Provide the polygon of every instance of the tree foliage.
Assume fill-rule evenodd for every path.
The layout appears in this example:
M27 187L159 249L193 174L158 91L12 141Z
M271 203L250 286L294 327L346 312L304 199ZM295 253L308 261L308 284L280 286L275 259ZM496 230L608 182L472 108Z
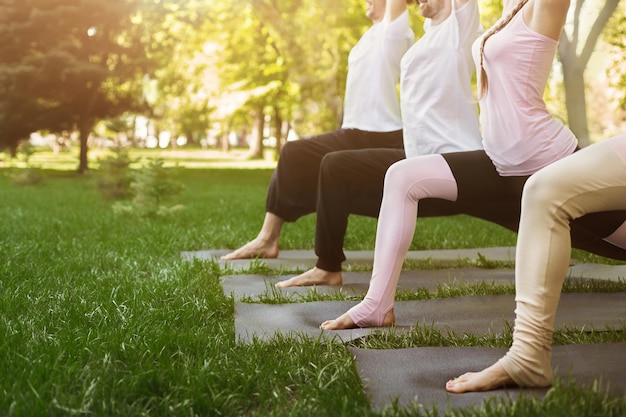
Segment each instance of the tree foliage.
M202 29L207 21L206 16L210 15L209 3L198 0L174 1L154 2L150 8L143 8L139 10L142 22L154 30L154 22L159 22L160 27L149 48L149 55L157 57L156 61L160 64L156 70L148 79L155 90L149 96L150 116L157 121L159 128L184 134L190 142L195 141L197 132L206 132L209 126L211 112L215 109L211 105L213 89L211 78L213 69L212 49L206 50L206 31Z
M612 82L612 86L621 92L615 98L623 112L626 112L626 35L626 2L621 2L608 25L604 35L607 42L610 46L610 54L613 58L612 66L609 70L609 76Z
M9 148L14 153L20 141L36 130L60 131L74 129L79 130L81 146L79 172L87 169L88 138L96 123L105 119L112 127L139 113L150 117L156 130L168 130L192 141L216 126L223 132L242 130L255 132L251 148L256 156L262 155L262 138L268 134L276 137L279 145L291 128L302 136L335 129L341 122L349 51L371 24L365 15L365 2L360 0L246 0L237 3L227 0L8 0L0 1L0 36L13 41L0 43L0 149ZM584 96L585 83L584 70L601 36L612 48L611 53L616 57L611 74L612 83L621 93L620 102L625 105L624 36L624 5L618 6L619 0L572 0L572 15L559 46L559 59L562 64L569 124L584 144L588 137ZM489 28L502 13L501 0L479 0L484 28ZM413 28L418 38L423 32L419 6L409 7Z
M274 121L274 135L280 139L282 133L280 121L288 121L298 132L311 134L335 128L340 121L348 52L371 22L364 16L363 2L359 0L340 2L329 0L316 1L308 0L248 0L240 4L224 1L213 2L217 18L209 35L221 45L219 65L222 86L236 86L237 90L248 92L247 107L252 116L262 125L262 117L267 108ZM262 126L257 126L256 131L262 130Z
M7 93L0 97L2 145L13 147L28 133L40 128L56 131L62 129L77 129L80 133L81 150L78 171L88 170L87 160L88 138L95 124L100 120L115 117L127 112L147 112L144 94L144 77L154 72L160 60L167 59L167 49L176 43L167 34L167 23L172 11L167 9L168 3L155 0L7 0L0 5L0 37L16 41L2 43L0 47L0 88ZM15 108L26 110L17 114L10 110Z
M143 71L131 57L137 54L134 44L123 38L123 23L132 13L132 4L126 1L93 0L87 1L33 0L4 2L0 14L0 30L4 39L18 39L14 44L4 43L0 50L1 71L5 74L4 82L18 81L18 88L9 96L3 98L3 104L9 108L35 104L30 113L37 117L29 123L30 128L58 130L62 128L69 129L75 126L80 132L82 146L79 170L86 170L86 144L89 133L96 120L116 115L134 103L137 96L136 85L129 82ZM20 120L13 119L11 112L4 113L3 124L13 128ZM8 143L13 143L21 137L4 138ZM27 81L19 84L20 79Z

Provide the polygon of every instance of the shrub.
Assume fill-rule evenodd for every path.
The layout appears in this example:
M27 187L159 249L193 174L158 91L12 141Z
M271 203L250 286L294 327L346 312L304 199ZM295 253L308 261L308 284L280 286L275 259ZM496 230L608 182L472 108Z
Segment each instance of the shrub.
M34 147L28 142L24 142L20 145L19 150L20 154L26 167L25 169L14 169L10 171L9 176L14 184L18 186L31 186L39 184L43 182L46 177L41 168L30 163L30 158L35 152Z
M131 159L127 150L119 146L112 149L114 154L100 160L100 170L96 181L96 185L102 197L107 200L117 200L126 199L132 196L131 184L132 178L130 164L136 161Z
M132 214L144 217L148 217L157 216L162 217L171 215L183 209L185 207L179 204L168 206L165 204L172 202L176 196L180 194L183 189L183 185L172 177L177 171L170 168L165 168L163 159L157 158L151 158L145 167L140 169L134 173L130 186L133 192L134 196L130 203L118 202L112 207L117 214Z

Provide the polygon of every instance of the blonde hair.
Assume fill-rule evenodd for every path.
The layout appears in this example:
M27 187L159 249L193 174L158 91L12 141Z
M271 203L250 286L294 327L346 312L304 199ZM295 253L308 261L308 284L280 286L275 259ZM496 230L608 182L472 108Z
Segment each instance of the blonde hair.
M479 87L479 99L484 97L487 93L488 89L488 81L486 72L483 65L484 57L484 49L486 41L492 36L504 28L521 9L529 0L521 0L509 13L506 17L501 20L497 25L495 25L483 36L480 47L480 64Z

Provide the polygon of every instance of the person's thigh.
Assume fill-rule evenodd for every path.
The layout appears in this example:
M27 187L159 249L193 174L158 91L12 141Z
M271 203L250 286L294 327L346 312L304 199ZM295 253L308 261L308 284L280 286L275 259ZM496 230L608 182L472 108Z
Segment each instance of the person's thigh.
M603 256L619 259L626 259L626 251L604 240L624 224L626 220L626 164L611 148L601 143L581 150L570 156L548 166L532 176L524 190L524 198L532 204L545 206L545 210L553 211L552 216L560 216L571 222L572 246Z
M342 198L349 206L350 213L373 217L377 217L382 198L384 179L386 171L394 162L404 159L404 151L400 149L391 149L376 148L370 149L339 151L328 154L322 162L322 171L320 183L320 195L325 195L328 188L335 189L342 193Z
M382 132L370 132L353 129L337 129L335 131L288 142L283 146L283 150L287 149L287 152L303 152L321 156L334 151L343 151L367 149L399 149L403 150L402 131Z
M297 160L302 160L306 161L308 157L314 157L319 162L323 156L330 152L341 150L346 146L346 142L351 141L346 133L344 129L339 129L332 132L324 133L319 135L307 137L298 140L286 142L281 149L281 155L279 159L279 164L282 159L289 159L293 158Z
M498 224L516 232L519 221L521 196L523 188L529 176L500 176L492 162L484 150L477 151L450 153L442 155L450 167L458 186L458 195L457 202L462 212Z
M487 202L488 203L499 203L509 201L520 201L523 188L528 176L501 176L484 150L450 153L442 155L450 167L458 186L458 196L457 201L470 204Z

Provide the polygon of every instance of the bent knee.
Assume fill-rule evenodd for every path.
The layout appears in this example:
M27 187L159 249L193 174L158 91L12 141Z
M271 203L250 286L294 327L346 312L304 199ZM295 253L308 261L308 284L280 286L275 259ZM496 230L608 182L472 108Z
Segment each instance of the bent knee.
M288 141L281 147L280 154L280 158L287 158L291 155L300 153L302 148L307 145L304 140L298 140L296 141Z
M331 151L322 157L320 168L321 174L324 177L333 179L333 181L348 182L354 181L362 177L367 171L366 167L367 163L367 159L362 157L365 155L360 151L348 150Z
M523 193L523 202L535 206L545 206L555 202L557 196L560 191L568 188L563 176L552 172L555 170L550 170L544 169L529 177L524 186Z
M351 158L345 155L346 151L334 151L328 153L324 155L321 162L321 166L324 171L336 173L341 172L342 168L346 166L351 159Z
M409 163L410 159L399 161L391 165L386 172L385 176L384 185L385 189L398 188L407 189L416 179L414 164Z
M450 168L444 158L440 155L428 155L402 160L395 163L387 170L385 177L385 192L393 190L397 192L401 192L412 196L413 199L418 199L431 197L455 200L457 195L457 187L456 182Z

